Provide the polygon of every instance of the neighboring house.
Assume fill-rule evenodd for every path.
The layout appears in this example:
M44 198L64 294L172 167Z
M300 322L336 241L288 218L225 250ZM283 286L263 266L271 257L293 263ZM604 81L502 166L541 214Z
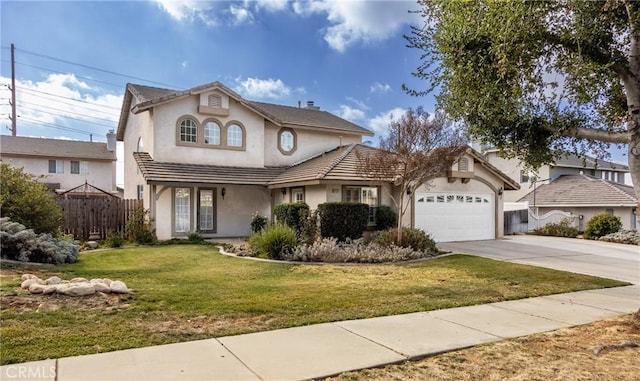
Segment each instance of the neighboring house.
M359 144L364 136L373 136L371 131L324 111L308 102L306 107L295 107L248 101L219 82L180 91L130 84L126 88L116 139L124 142L125 198L140 198L150 213L159 239L183 236L196 229L208 238L248 236L251 217L256 211L271 218L274 206L280 203L302 201L314 209L321 203L332 201L361 202L371 205L371 223L375 208L380 205L392 205L390 195L397 195L398 189L392 181L375 182L358 175L356 168L356 152L376 149ZM478 153L470 150L447 174L412 192L412 206L406 216L406 224L427 230L438 240L493 239L502 236L502 195L504 189L518 189L518 184L489 164Z
M601 213L608 213L620 217L624 229L636 229L636 207L638 203L633 187L587 175L562 175L550 183L539 186L535 192L531 192L518 201L527 201L538 216L543 217L556 211L560 210L573 220L578 230L583 231L587 222L595 215Z
M637 202L633 187L625 184L625 178L629 171L629 166L604 160L599 160L589 157L583 158L573 154L562 155L553 165L544 165L534 173L528 172L518 159L504 159L496 149L488 149L483 152L484 158L508 176L519 180L520 189L516 191L507 191L504 196L505 208L510 210L529 209L528 218L528 230L532 230L549 222L557 222L563 218L569 218L578 229L582 231L586 223L593 215L606 212L620 217L625 229L636 229L636 210ZM519 220L517 212L514 217Z
M106 194L116 194L116 142L114 133L110 132L107 136L108 143L104 143L12 136L0 135L0 159L11 164L16 167L23 167L25 172L38 176L45 176L41 181L46 183L49 188L59 194L71 191L68 195L83 188L85 193L89 192L93 196L103 196L110 197Z

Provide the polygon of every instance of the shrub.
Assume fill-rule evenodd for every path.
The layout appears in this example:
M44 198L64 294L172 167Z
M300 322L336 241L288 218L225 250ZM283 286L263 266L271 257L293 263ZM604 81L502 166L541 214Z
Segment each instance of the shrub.
M121 247L124 243L125 239L124 238L124 234L121 232L114 231L110 231L105 241L105 245L112 248L116 248Z
M537 235L549 236L564 237L573 238L577 237L579 233L578 229L572 226L571 221L567 218L563 218L560 222L556 223L549 223L539 228L534 230L533 233Z
M36 234L33 229L26 229L24 225L16 222L12 222L9 218L5 217L0 218L0 254L2 258L27 262L51 263L53 264L72 263L76 261L78 256L79 247L71 242L66 240L55 238L51 234L47 233Z
M252 221L251 219L250 225L252 233L256 233L262 230L267 226L268 220L266 216L262 216L257 210L252 216Z
M393 245L405 248L410 248L415 251L430 253L437 253L437 248L435 243L427 233L419 229L404 227L402 229L402 238L401 242L397 242L397 228L388 229L384 231L374 233L371 237L370 241L383 247L389 247Z
M306 203L300 202L298 203L285 203L275 206L274 210L274 214L276 218L277 222L284 224L290 227L296 231L298 235L300 235L302 226L302 216L309 212L309 207Z
M149 211L144 209L142 206L138 206L134 211L126 225L126 229L129 241L141 244L150 244L156 241L155 229L152 229L149 217Z
M36 233L47 233L58 237L63 219L63 211L50 194L45 184L37 181L38 177L24 172L23 168L16 168L7 163L0 163L0 211L2 217L6 217L31 229Z
M204 239L201 233L202 232L196 231L190 231L187 236L187 240L191 243L200 243L204 242Z
M268 226L266 229L254 234L249 237L249 244L251 249L259 255L264 255L272 259L286 259L295 248L297 244L297 236L295 230L281 223L277 223Z
M403 248L393 245L387 247L383 247L374 243L366 244L361 240L352 241L348 240L343 243L339 243L336 238L325 238L310 245L306 244L300 246L295 249L287 259L296 261L313 262L340 263L378 263L403 261L423 258L431 256L430 253L415 251L410 248Z
M340 202L329 202L318 205L318 211L320 222L320 233L323 238L333 237L342 242L348 238L352 239L356 239L361 237L368 223L369 206L365 204Z
M299 233L299 240L303 243L310 244L314 242L318 239L318 220L317 215L315 212L308 210L300 210L301 224L301 230Z
M598 240L608 242L636 245L640 245L640 232L633 230L624 230L618 232L606 235L599 238Z
M390 228L393 228L397 226L397 222L398 216L395 210L389 206L385 205L382 205L377 208L376 213L376 230L386 230Z
M584 238L591 239L597 239L603 236L617 232L622 229L622 223L619 217L615 216L605 213L601 213L596 215L588 221L587 226L584 233Z

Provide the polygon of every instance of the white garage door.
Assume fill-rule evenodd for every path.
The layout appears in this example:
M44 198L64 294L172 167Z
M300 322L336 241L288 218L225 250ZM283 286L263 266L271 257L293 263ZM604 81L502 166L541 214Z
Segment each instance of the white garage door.
M494 220L495 212L494 197L490 194L439 193L438 193L415 193L415 227L427 231L436 242L444 242L495 239L495 224Z

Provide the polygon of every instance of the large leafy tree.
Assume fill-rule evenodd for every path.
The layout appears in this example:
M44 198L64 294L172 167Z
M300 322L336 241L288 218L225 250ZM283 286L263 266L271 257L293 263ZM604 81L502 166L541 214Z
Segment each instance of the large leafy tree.
M397 226L399 227L397 238L399 243L402 238L402 223L403 217L410 203L412 191L438 177L443 176L456 160L466 151L467 147L464 140L443 112L437 112L432 116L420 107L415 110L409 108L398 120L392 120L389 125L387 136L380 138L379 150L356 151L358 173L364 177L382 182L393 182L397 187L398 191L397 195L389 194L395 205L398 212Z
M37 181L43 178L24 172L22 167L15 167L5 162L0 162L0 216L9 217L12 221L20 223L33 230L37 233L49 233L55 236L59 233L63 219L63 213L61 208L52 197L44 183Z
M588 1L580 0L538 1L513 1L485 0L464 2L445 0L419 0L424 26L412 28L411 34L406 36L409 46L423 51L422 62L414 74L429 84L423 89L405 89L413 95L425 95L435 91L438 105L455 119L464 121L470 134L514 157L519 157L534 167L552 162L559 151L604 153L611 144L628 145L628 158L636 193L640 200L640 2L628 0Z

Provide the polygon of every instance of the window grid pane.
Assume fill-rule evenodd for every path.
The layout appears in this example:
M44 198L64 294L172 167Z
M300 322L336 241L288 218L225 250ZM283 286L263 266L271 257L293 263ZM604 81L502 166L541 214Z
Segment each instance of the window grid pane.
M282 149L286 152L288 152L292 150L294 146L294 142L293 135L290 131L285 131L281 133L280 140L280 144Z
M72 174L80 174L80 162L78 161L71 161L70 172Z
M200 190L200 212L199 210L200 217L199 226L199 230L205 231L209 231L213 230L213 190Z
M177 188L175 192L175 232L188 232L190 229L190 189L186 188Z
M197 142L197 130L196 125L194 121L190 119L186 119L181 122L180 140L183 142Z
M220 145L220 127L217 123L213 122L209 122L205 124L204 135L205 133L205 143L207 144Z
M243 144L242 139L242 128L237 125L232 125L228 127L227 134L227 144L228 146L237 147L242 147Z

